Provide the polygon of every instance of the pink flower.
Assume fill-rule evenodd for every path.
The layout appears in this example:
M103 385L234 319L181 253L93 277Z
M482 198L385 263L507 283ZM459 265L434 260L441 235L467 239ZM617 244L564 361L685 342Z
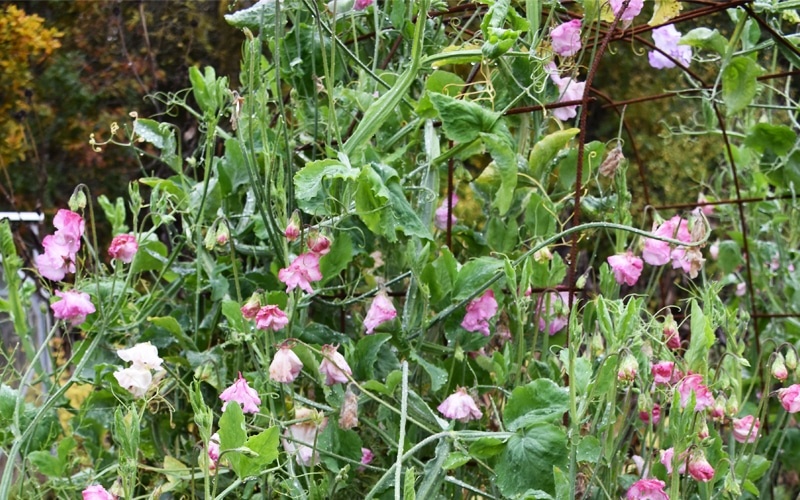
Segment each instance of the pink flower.
M215 432L210 437L208 445L208 453L209 459L214 463L218 463L220 455L220 451L219 434Z
M85 320L87 315L95 312L95 308L90 299L89 294L73 290L62 292L56 289L55 294L62 299L50 305L56 319L69 320L72 326L76 326L82 324Z
M688 466L689 474L696 480L702 482L707 482L711 480L716 472L707 460L703 452L699 450L693 453Z
M320 363L319 370L321 374L325 375L326 379L325 383L329 386L335 383L347 383L349 380L347 375L352 375L352 370L343 356L337 352L337 347L330 345L324 345L321 350L324 357L323 361Z
M97 484L86 487L82 492L82 496L83 500L115 500L116 496L107 491L102 485Z
M753 443L757 439L760 427L760 421L751 414L740 419L736 418L732 419L733 429L733 436L736 441L740 443Z
M558 102L563 102L581 100L585 89L585 82L578 82L570 78L563 78L559 75L555 66L551 61L545 68L554 84L558 87L560 96ZM552 110L553 115L560 120L565 121L575 117L577 114L577 105L561 107Z
M292 217L287 225L285 229L284 234L286 238L290 243L298 239L300 235L300 229L298 220L294 217Z
M388 296L385 291L381 291L374 298L368 311L363 323L366 328L366 334L372 334L375 328L384 323L390 321L396 317L397 312L391 300Z
M310 252L320 257L330 252L331 240L327 237L321 234L315 232L310 235L308 239L307 244Z
M800 412L800 384L793 384L787 388L779 389L777 392L778 396L783 407L787 412L792 413Z
M255 319L261 307L259 294L255 292L241 308L241 312L244 318L249 319Z
M268 305L260 308L256 316L256 328L264 330L271 329L274 331L278 331L284 328L289 322L288 318L284 312L276 305Z
M280 270L278 276L280 281L287 285L287 291L291 291L298 286L308 293L314 293L309 283L323 279L319 266L319 255L312 253L300 254L288 267Z
M118 259L125 263L130 263L133 259L138 250L138 244L134 235L130 234L120 234L113 238L108 250L109 256L113 259Z
M651 265L656 266L664 265L672 258L674 268L681 267L680 261L683 257L684 248L682 248L671 251L670 243L663 241L647 238L645 242L642 254L644 261ZM691 234L688 229L688 221L679 217L681 216L675 216L654 228L653 235L661 237L675 239L688 243L692 241Z
M652 420L653 425L657 425L660 421L661 408L659 404L655 403L651 411L643 410L640 411L639 414L640 419L646 424Z
M130 367L116 370L113 375L121 387L125 389L135 398L143 398L151 386L153 380L151 370L138 366L132 366Z
M709 216L713 215L715 211L715 205L704 205L709 201L702 192L698 194L698 204L704 204L698 207L704 215ZM691 54L691 49L687 46L688 47ZM686 64L688 67L688 62Z
M446 230L448 223L448 208L447 199L445 199L439 207L435 210L434 225L441 230ZM456 225L457 219L454 214L454 206L458 203L459 199L455 193L451 193L450 200L450 210L451 214L450 219L450 226Z
M354 10L358 11L363 10L372 5L374 0L355 0L354 6Z
M630 22L641 12L644 4L644 0L630 0L630 2L625 10L620 17L620 20ZM609 0L611 8L615 15L619 14L619 12L623 7L625 0Z
M653 30L652 34L655 45L660 51L655 50L648 52L649 63L653 68L660 69L673 68L677 65L665 55L667 55L678 61L683 66L689 66L692 56L692 50L690 46L684 45L677 45L681 37L681 33L677 31L674 25L670 24ZM710 206L712 213L714 206Z
M158 349L149 342L139 343L130 348L117 350L117 354L123 361L131 362L133 367L149 370L151 369L156 370L160 369L163 362L162 358L158 357Z
M469 332L480 332L485 336L490 336L489 325L489 321L497 312L498 305L495 299L493 290L489 289L479 298L471 301L466 308L466 314L460 325Z
M616 281L620 284L627 284L629 287L635 285L641 274L643 267L643 263L641 258L635 256L629 251L624 254L609 256L607 261L613 272Z
M240 404L244 413L258 413L261 401L256 390L250 388L247 381L242 376L240 372L237 381L220 394L220 398L224 403L222 409L223 413L227 406L228 402L233 401Z
M683 379L678 386L678 390L680 394L680 403L682 408L685 408L689 401L692 391L695 395L695 407L693 411L700 412L714 404L714 399L710 391L707 386L703 385L703 380L701 375L697 374L690 374Z
M747 290L747 285L745 282L741 282L737 284L735 291L735 295L740 297L745 295L745 294Z
M71 252L69 244L63 236L57 233L55 234L46 236L43 241L44 253L35 257L35 263L41 275L53 281L59 281L63 279L67 273L75 273L75 254Z
M677 324L674 320L671 314L666 317L663 327L663 333L665 338L666 344L669 349L675 350L680 348L680 338L677 327Z
M64 238L72 254L76 253L80 248L80 241L84 233L85 223L84 219L77 213L64 209L60 209L54 218L53 225L58 230L54 233Z
M271 380L281 383L291 383L296 379L302 369L303 365L298 356L287 346L283 345L276 352L270 365L269 370Z
M578 18L564 23L552 29L550 33L553 51L561 57L567 57L576 54L581 48L581 22Z
M640 479L633 484L628 490L626 494L626 500L669 500L669 496L665 493L664 489L666 485L664 482L657 479Z
M714 242L709 248L709 255L713 260L717 260L719 256L719 242Z
M680 372L675 370L675 362L662 361L652 365L651 370L655 384L667 385L674 381L676 375L680 376Z
M467 422L474 419L478 419L482 417L482 413L478 408L473 398L467 393L465 388L461 387L454 393L447 398L438 406L437 410L448 419L456 419L462 422Z
M783 355L781 353L777 353L771 367L771 372L772 376L779 380L784 381L788 378L788 372Z
M317 443L317 434L327 426L327 418L322 418L320 422L315 412L306 408L298 408L295 413L295 418L301 421L287 427L284 433L282 440L283 447L287 454L291 455L295 455L295 459L298 464L308 467L319 463L319 455L315 451Z
M660 462L666 469L668 474L672 474L673 470L672 464L674 455L674 448L671 447L665 450L661 450L660 455Z
M568 324L568 304L569 296L568 292L549 292L548 294L544 294L540 297L537 308L537 313L539 317L539 329L542 331L549 330L549 335L554 335L563 329ZM544 309L547 303L548 309L545 313Z
M370 449L366 448L361 448L362 453L361 464L363 465L367 465L371 463L374 459L374 454Z

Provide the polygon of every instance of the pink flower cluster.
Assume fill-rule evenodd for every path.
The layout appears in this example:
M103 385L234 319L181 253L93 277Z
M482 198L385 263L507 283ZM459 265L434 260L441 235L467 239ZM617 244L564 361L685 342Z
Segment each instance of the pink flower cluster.
M85 226L83 218L77 213L61 208L54 217L53 224L57 230L51 235L46 236L43 241L44 253L35 257L35 263L38 270L41 275L53 281L61 281L66 274L75 272L76 255L80 248Z
M550 34L553 51L561 57L568 57L577 53L581 48L581 20L577 19L563 23L551 30Z
M98 484L94 484L89 486L82 491L82 500L116 500L117 497L104 488L103 486Z
M88 315L94 313L96 310L88 294L74 290L70 290L63 292L56 290L55 294L61 298L50 306L53 311L55 319L68 320L73 327L83 323Z
M469 332L480 332L485 336L490 336L489 325L489 320L497 313L498 305L493 292L490 288L481 297L470 302L466 308L466 314L460 325Z

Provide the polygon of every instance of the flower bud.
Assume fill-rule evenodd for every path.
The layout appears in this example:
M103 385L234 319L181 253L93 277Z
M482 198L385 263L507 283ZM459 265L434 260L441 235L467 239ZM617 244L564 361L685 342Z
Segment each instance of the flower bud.
M678 331L678 326L670 313L665 319L663 326L663 332L665 339L667 347L673 350L680 349L680 337Z
M217 229L216 234L216 244L222 246L227 245L230 238L230 232L228 228L227 224L220 224Z
M784 357L781 353L777 353L774 360L772 364L771 370L772 376L779 380L783 381L788 378L788 371L784 361Z
M790 347L787 351L785 358L785 364L788 370L792 370L792 371L796 370L798 364L797 355L794 349Z
M291 217L285 229L284 234L287 240L291 242L295 241L300 235L300 223L298 213L294 212Z
M625 353L618 367L618 380L622 382L631 382L635 379L638 369L638 361L629 353Z
M552 260L553 256L551 252L547 246L533 253L533 258L535 262L540 263L546 262Z
M68 204L71 211L76 212L85 208L87 203L86 195L82 189L78 188L73 193L69 200Z
M731 394L725 406L726 413L729 415L737 415L739 411L739 404L738 399L735 394Z
M260 296L259 292L254 292L253 294L241 308L241 311L244 318L249 319L254 319L258 313L261 307Z
M324 255L330 252L331 240L325 236L315 232L309 236L307 243L309 251L320 256Z

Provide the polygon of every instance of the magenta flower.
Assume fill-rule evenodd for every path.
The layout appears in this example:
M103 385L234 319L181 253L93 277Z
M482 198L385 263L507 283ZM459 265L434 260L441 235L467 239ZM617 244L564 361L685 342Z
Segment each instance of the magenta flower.
M653 425L657 425L660 421L661 410L661 406L657 403L655 403L651 411L643 410L640 411L639 414L640 419L646 424L652 420Z
M158 349L149 342L139 343L130 348L117 350L117 354L123 361L131 362L133 367L149 370L151 369L156 370L160 369L163 362L162 358L158 357Z
M628 490L626 494L626 500L669 500L669 497L664 490L666 485L664 482L657 479L640 479L633 484Z
M494 296L494 292L490 288L479 298L471 301L466 308L466 314L460 325L469 332L480 332L485 336L489 336L490 334L488 321L496 314L498 306Z
M568 292L551 292L544 294L540 297L537 307L537 314L539 317L539 329L542 331L548 330L550 335L554 335L563 329L568 324L568 303L569 297ZM548 306L548 311L544 310L546 303Z
M627 284L629 287L635 285L641 275L643 267L643 263L641 258L635 256L629 251L623 254L608 256L607 261L613 272L616 281L620 284Z
M153 381L151 370L141 367L131 366L130 367L116 370L113 375L121 387L128 391L135 398L143 398L151 386Z
M681 377L680 371L675 370L675 362L662 361L652 365L651 372L654 378L654 383L662 385L667 385L675 381L675 379Z
M354 10L358 11L366 9L368 7L373 4L374 0L355 0L354 6Z
M375 328L384 323L392 320L397 316L397 312L391 300L385 291L381 291L374 298L363 322L366 329L366 334L372 334Z
M261 401L256 390L250 388L247 381L242 376L240 372L237 381L220 394L220 398L224 403L222 409L223 413L227 406L228 402L233 401L240 404L244 413L258 413Z
M258 293L254 293L248 300L241 308L241 312L244 318L249 319L255 319L258 313L261 308L260 298Z
M55 318L69 321L72 326L76 326L82 324L85 320L87 315L95 312L95 307L92 303L88 294L74 290L70 290L63 292L56 290L55 294L62 299L55 302L50 306L53 311Z
M374 459L374 454L370 449L366 448L361 448L362 453L361 464L363 465L367 465L371 463Z
M130 234L120 234L113 238L108 251L109 256L113 259L118 259L125 263L130 263L133 259L138 250L138 244L134 235Z
M707 460L703 452L697 449L692 455L689 461L688 470L690 475L696 480L702 482L708 482L713 478L715 471L711 465Z
M740 419L738 418L733 418L732 423L733 436L736 441L740 443L753 443L757 439L760 427L760 421L751 414Z
M434 225L441 230L446 230L448 223L448 204L446 198L439 207L435 210ZM451 208L450 209L451 214L450 219L450 226L456 225L457 219L454 214L454 208L459 200L458 196L452 192L449 200Z
M53 225L58 230L54 233L63 237L68 246L71 253L77 253L80 248L80 241L84 233L85 223L84 219L77 213L64 209L60 209L54 218Z
M319 255L312 253L300 254L288 267L280 270L278 276L280 281L287 285L287 291L291 291L299 286L300 288L308 293L314 293L309 283L321 280L322 276L319 266Z
M57 233L55 234L46 236L43 241L44 253L36 256L35 261L37 269L41 275L53 281L59 281L63 279L67 273L75 273L75 253L71 252L69 242L61 235Z
M561 57L567 57L576 54L581 48L581 22L578 18L573 20L563 23L551 30L550 34L553 51Z
M644 4L644 0L630 0L630 1L627 7L620 17L620 20L628 22L632 21L641 11ZM614 14L617 15L622 8L625 0L609 0L611 8Z
M260 308L256 316L256 328L264 330L271 329L274 331L278 331L284 328L289 322L288 318L284 312L276 305L268 305Z
M317 441L317 434L327 426L327 417L322 419L318 424L316 420L314 411L306 408L298 408L295 413L295 418L301 421L287 427L282 438L282 444L287 454L291 455L295 455L295 459L298 464L308 467L319 463L319 454L315 452Z
M578 82L570 78L564 78L559 75L555 64L551 62L545 66L545 68L554 84L558 87L560 96L558 102L563 102L581 100L585 89L585 82ZM577 105L561 107L552 110L553 115L560 120L565 121L575 117L577 114Z
M784 409L789 413L795 413L800 412L800 384L794 384L786 388L780 389L776 392Z
M676 60L683 66L689 66L692 56L692 48L686 45L678 45L681 35L672 24L653 29L652 35L655 45L661 52L656 50L648 52L649 63L653 68L660 69L674 68L676 64L663 54L667 54ZM710 210L713 212L713 205Z
M328 345L324 345L321 350L324 357L323 361L320 363L319 370L321 374L325 375L326 379L325 384L329 386L335 383L347 383L349 380L347 375L352 375L352 370L343 356L337 352L337 346Z
M117 497L109 492L101 485L97 484L89 486L82 491L82 496L83 500L116 500Z
M703 383L702 375L697 374L689 374L678 384L678 391L680 394L680 403L682 408L685 408L689 401L692 391L695 395L695 407L693 411L700 412L714 404L714 398L710 390Z
M308 238L307 245L310 252L320 257L330 252L331 240L327 237L321 234L315 232Z
M462 422L467 422L474 419L480 419L482 415L473 398L467 393L465 388L460 387L451 395L442 402L436 409L447 418L452 419L456 419Z
M275 354L269 368L270 379L280 383L291 383L297 378L303 367L302 363L298 356L287 346L283 344Z
M211 435L209 440L207 454L212 463L216 464L219 460L220 454L220 449L219 434L215 432L215 433Z

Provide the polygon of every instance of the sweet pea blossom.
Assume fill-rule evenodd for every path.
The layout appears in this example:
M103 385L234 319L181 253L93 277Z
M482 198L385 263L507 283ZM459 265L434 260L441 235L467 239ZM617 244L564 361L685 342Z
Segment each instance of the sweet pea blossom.
M88 294L74 290L70 290L63 292L56 290L55 294L62 299L50 305L56 319L68 320L73 327L81 324L85 321L87 315L94 313L96 311L95 307L92 303Z
M120 234L113 238L108 250L109 256L113 259L118 259L124 263L131 263L138 250L138 244L134 235L130 234Z
M446 230L448 223L448 202L446 198L439 207L435 210L434 225L441 230ZM457 219L454 214L454 208L459 200L458 196L454 193L452 193L449 199L451 208L450 209L451 214L449 219L451 227L457 223Z
M680 267L675 265L676 261L680 261L683 256L683 252L678 252L672 251L669 242L646 238L642 253L642 257L646 263L655 266L660 266L666 264L672 258L674 267ZM659 237L675 239L688 243L692 241L691 234L688 229L688 222L679 216L674 217L654 227L653 234Z
M224 412L229 402L233 401L240 404L244 413L258 413L261 401L256 390L249 387L247 380L242 377L240 372L237 381L220 394L220 399L224 402L222 410Z
M256 320L256 327L262 330L266 330L270 329L274 331L278 331L284 328L288 324L289 320L285 313L277 305L268 305L260 308L255 318Z
M157 370L161 368L163 361L158 355L157 348L149 342L139 343L130 348L117 350L117 354L123 361L131 362L133 367L150 370L150 369Z
M665 55L667 55L678 61L683 66L689 66L692 56L692 48L686 45L678 45L682 34L671 24L653 30L652 34L655 45L658 50L648 51L648 57L649 63L653 68L660 69L674 68L677 65ZM710 210L713 212L713 205Z
M310 282L318 281L322 279L322 275L319 266L319 255L314 253L304 253L295 258L288 268L280 269L278 276L280 281L287 285L287 291L291 291L297 287L299 287L308 293L313 293Z
M75 272L75 254L71 252L68 242L61 236L56 234L46 236L43 241L44 253L35 257L35 264L40 274L46 278L55 281L63 280L66 274Z
M794 384L786 388L780 389L776 392L784 409L789 413L795 413L800 412L800 384Z
M315 254L320 257L330 252L331 240L327 237L319 233L313 232L309 237L307 243L308 248L311 253Z
M489 321L497 312L498 305L492 289L488 289L480 298L472 300L466 307L466 314L460 325L469 332L480 332L485 336L490 336L489 325Z
M53 220L53 226L57 229L56 234L63 237L71 253L76 253L80 248L80 241L84 233L85 225L84 219L78 214L69 210L59 209Z
M370 449L361 447L361 451L362 453L361 464L363 465L367 465L371 463L374 459L374 454Z
M300 237L300 230L299 221L297 217L293 216L290 220L285 229L284 234L286 238L290 243L296 240Z
M558 87L560 96L558 102L563 102L581 100L585 89L585 82L578 82L571 78L564 78L560 76L553 62L546 64L545 68L554 84ZM552 110L553 116L563 121L573 118L577 115L577 105L561 107Z
M215 432L215 433L211 435L209 440L207 453L210 460L215 464L219 461L220 453L220 447L219 434Z
M751 414L740 419L735 417L732 421L732 430L734 439L740 443L753 443L757 439L760 427L760 421Z
M664 335L666 344L669 349L675 350L680 348L680 337L678 331L678 326L670 313L665 319L662 330Z
M623 254L614 255L607 258L607 261L613 272L616 281L620 284L625 284L629 286L635 285L641 275L643 267L643 262L641 258L635 256L629 251Z
M83 500L115 500L117 497L106 490L103 486L98 484L94 484L89 486L82 491L82 496Z
M550 34L553 51L561 57L568 57L577 53L581 48L581 22L578 18L573 20L563 23L551 30Z
M135 398L143 398L152 385L153 379L151 371L142 367L131 366L126 368L121 368L114 372L113 375L121 387L125 389Z
M282 444L287 454L291 455L295 455L295 459L298 464L308 467L319 463L319 454L314 451L317 440L317 434L327 426L327 417L320 419L315 411L305 408L298 408L295 413L295 418L301 421L287 427L282 438Z
M280 383L291 383L296 379L302 369L303 365L298 356L287 346L283 345L277 351L274 356L269 368L270 379Z
M788 371L786 366L783 355L781 353L777 353L771 367L771 372L772 376L779 380L784 381L788 378Z
M651 365L651 372L654 378L654 382L658 385L667 385L674 381L676 374L680 377L680 372L675 370L674 362L662 361Z
M451 395L442 402L436 409L447 418L452 419L456 419L462 422L467 422L474 419L481 419L482 413L478 408L473 398L467 393L465 388L460 387Z
M363 322L366 329L366 334L372 334L375 328L384 323L392 320L397 316L397 312L391 300L385 291L381 291L374 298Z
M640 411L639 414L640 419L646 424L652 420L653 425L657 425L660 421L661 411L661 406L657 403L655 403L651 411L644 410Z
M539 317L539 329L542 331L548 330L550 335L554 335L563 329L568 324L568 304L569 296L568 292L551 292L541 296L537 306L537 314ZM544 310L547 306L547 311Z
M243 317L247 319L255 319L257 315L261 308L260 298L258 293L256 291L241 308L241 312Z
M373 4L374 0L355 0L354 4L353 9L357 11L363 10Z
M678 384L678 391L680 395L680 403L682 408L685 408L689 401L693 391L695 395L695 407L693 411L700 412L714 404L714 398L707 386L703 385L703 380L701 375L697 374L689 374Z
M701 451L695 451L690 458L688 468L689 474L696 480L702 482L707 482L711 480L715 474L715 470L707 460L703 452Z
M657 479L640 479L633 484L628 490L626 494L626 500L669 500L669 497L664 490L666 485L664 482Z
M628 22L632 21L641 11L644 4L644 0L631 0L624 12L620 15L620 20ZM625 0L609 0L610 5L612 10L615 15L618 15L621 9L623 8Z
M352 375L352 370L343 356L337 350L337 346L328 345L324 345L321 350L324 357L323 361L320 363L319 370L321 374L325 375L326 379L325 383L329 386L335 383L347 383L349 380L347 375Z

